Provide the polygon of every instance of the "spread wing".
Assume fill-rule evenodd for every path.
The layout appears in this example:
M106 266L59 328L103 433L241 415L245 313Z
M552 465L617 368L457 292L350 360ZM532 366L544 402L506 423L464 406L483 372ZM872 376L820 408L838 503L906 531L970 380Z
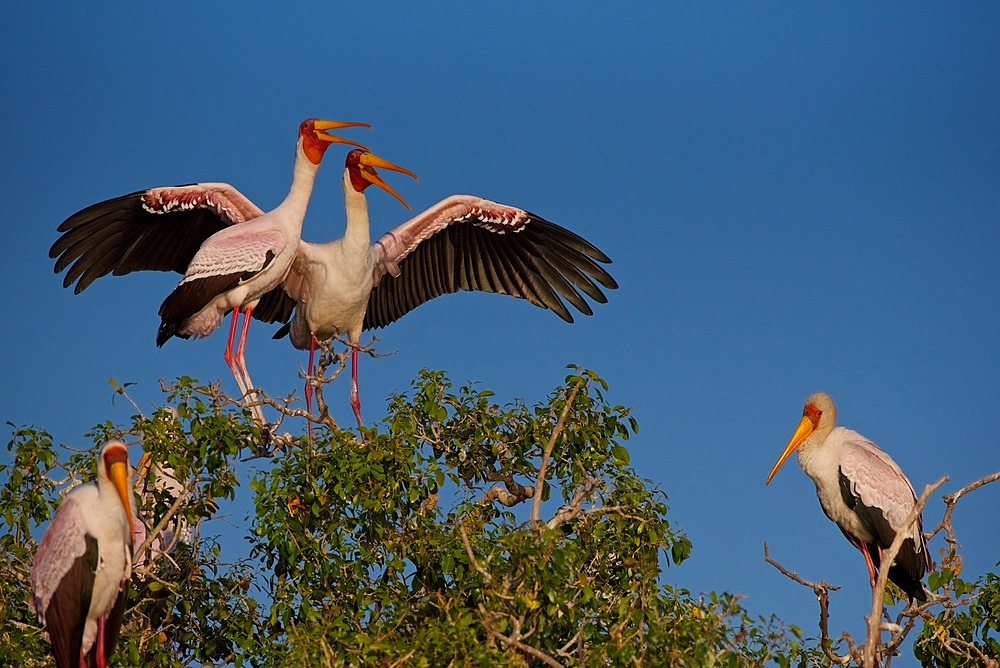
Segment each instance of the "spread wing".
M48 253L56 261L54 269L57 274L68 268L63 283L66 288L76 281L74 292L79 294L96 279L109 274L118 276L137 271L171 271L184 274L206 240L227 227L259 218L264 212L232 186L224 183L203 183L182 186L162 187L139 191L91 205L66 219L57 229L61 234ZM264 296L252 316L266 323L288 321L294 304L279 287Z
M490 292L514 296L551 310L568 322L574 321L563 299L587 316L593 311L583 295L601 304L608 300L600 288L615 289L618 284L601 265L612 262L603 252L573 232L522 209L467 195L453 195L383 235L373 244L374 284L364 322L365 329L383 327L420 305L438 296L463 290Z
M56 259L54 272L58 273L69 267L63 282L65 288L76 282L74 291L78 294L98 278L110 273L117 276L135 271L150 270L184 272L204 241L226 227L253 219L263 214L262 210L230 185L222 183L204 183L139 191L91 205L66 219L57 229L61 234L49 251L50 258Z

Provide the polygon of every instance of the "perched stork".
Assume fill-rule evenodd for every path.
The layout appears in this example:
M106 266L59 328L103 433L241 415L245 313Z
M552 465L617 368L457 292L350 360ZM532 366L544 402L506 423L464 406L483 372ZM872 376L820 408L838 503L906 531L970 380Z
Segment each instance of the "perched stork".
M121 441L110 441L102 447L98 458L96 483L79 486L66 496L42 539L31 573L32 607L48 630L57 666L61 668L103 667L113 651L122 622L132 564L135 506L131 488L127 449Z
M800 467L814 482L821 505L828 518L835 522L849 541L863 553L873 589L883 555L901 530L907 536L894 562L889 568L888 578L902 589L910 598L925 601L927 596L921 581L926 572L933 568L919 517L912 526L903 526L917 501L914 489L899 467L889 456L861 434L843 427L836 427L836 406L826 393L815 393L806 400L802 418L790 441L767 477L767 485L792 452L797 450Z
M63 282L66 288L76 280L75 293L81 292L94 280L109 273L120 275L139 270L173 270L185 276L158 309L161 320L156 340L159 347L174 335L183 338L206 336L218 327L227 312L233 312L224 358L245 397L253 385L243 357L251 315L265 322L286 321L293 305L280 288L295 254L315 177L327 147L334 142L363 146L359 143L329 134L328 130L369 124L308 119L299 126L292 182L288 195L278 207L265 213L228 183L203 183L185 186L153 188L97 203L71 216L57 228L63 233L50 250L57 274L73 263ZM245 315L237 348L233 348L240 310ZM262 413L257 406L254 415L263 423Z
M588 316L593 311L579 292L600 303L608 301L598 285L614 290L618 284L599 263L611 263L606 255L578 235L525 210L468 195L452 195L386 233L371 245L365 189L374 183L407 204L377 173L375 167L404 173L416 178L413 173L357 148L348 153L343 179L347 219L345 237L323 244L301 243L285 283L286 292L296 300L295 312L289 325L278 330L275 339L289 332L295 348L310 350L310 376L316 343L346 333L352 348L351 402L358 424L362 424L357 376L358 346L362 330L384 327L420 305L440 295L465 290L508 294L552 310L568 323L574 321L562 298ZM307 381L306 398L309 404L312 387Z

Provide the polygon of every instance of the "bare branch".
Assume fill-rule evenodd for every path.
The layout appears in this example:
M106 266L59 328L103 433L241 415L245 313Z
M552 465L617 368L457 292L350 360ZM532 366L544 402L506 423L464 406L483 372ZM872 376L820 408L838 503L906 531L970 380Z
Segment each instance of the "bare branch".
M530 486L521 486L521 491L512 493L498 484L488 489L478 503L487 504L496 501L507 507L512 507L532 497L535 492L535 488Z
M819 627L821 632L820 645L824 653L831 662L836 664L845 665L851 660L852 651L843 656L836 655L832 650L832 641L829 634L829 592L839 590L840 586L835 586L822 581L818 584L805 580L796 574L786 569L770 557L767 543L764 542L764 560L780 571L783 575L804 586L811 588L819 601L820 609Z
M958 544L951 529L951 520L955 506L959 498L968 493L983 486L1000 480L1000 470L998 472L985 476L968 484L952 494L943 496L946 508L941 521L926 537L928 540L944 528L946 535L946 541L953 546Z
M582 487L576 490L569 504L560 507L553 517L546 524L547 528L553 529L565 522L573 519L580 515L582 511L582 506L585 501L590 498L597 486L597 480L588 476L588 478Z
M531 518L532 524L537 524L539 515L548 463L557 440L564 427L569 410L583 382L580 381L573 386L567 398L556 425L543 452L539 468L532 509Z
M488 571L479 564L475 556L465 528L465 524L464 520L459 520L458 525L463 544L470 559L470 562L473 566L484 578L488 582L492 582L492 577L489 571Z

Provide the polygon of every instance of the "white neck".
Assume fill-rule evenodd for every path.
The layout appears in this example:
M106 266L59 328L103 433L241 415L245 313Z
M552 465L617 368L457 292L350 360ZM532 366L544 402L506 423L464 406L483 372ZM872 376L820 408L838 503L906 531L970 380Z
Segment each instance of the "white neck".
M305 217L308 204L310 199L319 165L311 162L306 156L302 148L302 142L301 137L297 142L292 181L289 191L282 203L277 207L288 213L291 220L298 221L299 231Z
M370 244L370 236L369 219L366 196L353 187L348 170L344 169L343 185L347 224L344 239L345 244L362 247L367 250Z

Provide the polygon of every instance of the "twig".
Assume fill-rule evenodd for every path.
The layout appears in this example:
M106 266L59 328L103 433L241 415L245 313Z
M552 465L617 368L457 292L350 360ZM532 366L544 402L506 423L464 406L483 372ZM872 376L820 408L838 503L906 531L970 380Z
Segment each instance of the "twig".
M510 636L506 636L493 628L492 624L487 618L490 614L481 603L479 607L484 626L489 636L533 657L554 668L563 668L563 664L558 661L547 653L523 642L518 638L520 625L517 620L514 620L514 633Z
M556 425L543 452L539 468L531 515L532 524L537 524L539 516L548 462L554 448L557 439L564 427L566 417L573 402L582 384L582 381L574 385L567 398Z
M819 624L821 633L820 644L824 653L832 663L844 665L851 659L851 652L841 657L832 651L832 640L829 634L829 591L837 591L841 588L822 581L818 584L805 580L787 569L770 557L767 543L764 542L764 560L776 568L785 576L802 585L812 589L820 604L820 617Z
M492 582L492 576L489 571L488 571L478 563L471 546L464 524L464 520L460 520L458 523L460 534L465 548L473 566L484 578L488 582Z
M957 544L951 528L951 519L958 499L964 495L987 484L995 482L1000 479L1000 470L998 472L985 476L968 484L950 495L945 495L943 499L946 505L946 508L941 521L926 537L928 540L944 528L946 534L946 541L953 546Z

